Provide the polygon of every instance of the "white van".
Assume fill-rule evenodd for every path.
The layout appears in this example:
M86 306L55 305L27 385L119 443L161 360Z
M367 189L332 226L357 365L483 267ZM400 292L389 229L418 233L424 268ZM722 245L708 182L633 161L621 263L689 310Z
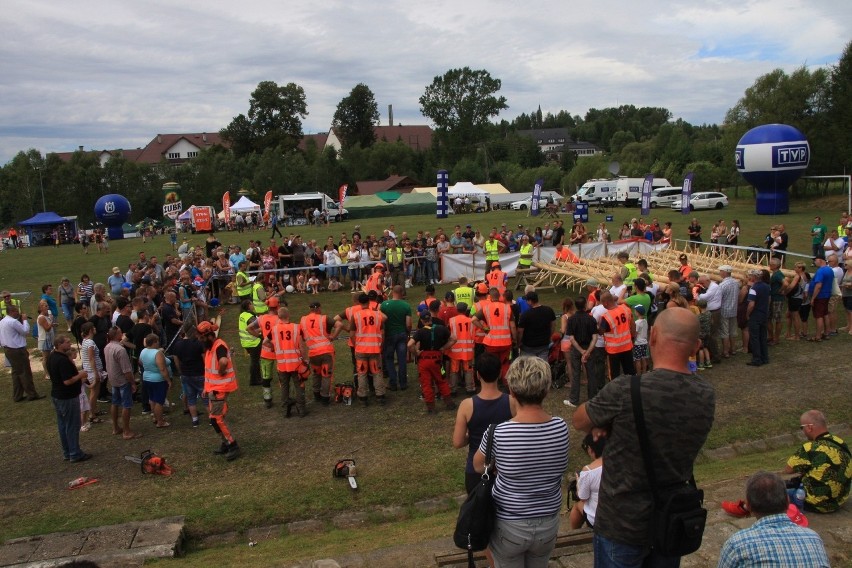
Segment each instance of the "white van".
M635 178L621 177L617 180L616 193L616 205L623 205L627 207L634 207L640 204L641 200L641 193L645 178ZM652 190L672 186L666 178L658 178L654 177L652 184Z
M604 179L592 179L583 184L574 196L574 201L583 202L590 204L599 204L607 197L615 193L617 180L613 179L608 180Z

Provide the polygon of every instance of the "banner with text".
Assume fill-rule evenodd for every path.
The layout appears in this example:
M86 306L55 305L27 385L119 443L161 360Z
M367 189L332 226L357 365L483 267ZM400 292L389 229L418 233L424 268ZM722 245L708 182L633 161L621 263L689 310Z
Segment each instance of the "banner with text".
M231 213L230 209L231 203L229 191L226 191L222 198L222 207L225 221L227 224L230 220L230 213Z
M538 216L540 212L540 201L544 179L538 179L535 183L532 194L531 198L530 211L531 216Z
M213 221L211 215L212 208L208 207L193 207L191 210L195 230L199 232L206 231L213 231L212 223Z
M643 183L641 194L641 215L646 216L650 215L651 207L651 203L650 201L654 175L649 173L646 177Z
M447 170L440 170L437 175L437 210L436 217L440 219L447 218L449 206L448 189L448 180L449 178Z
M682 190L681 214L689 214L691 210L690 204L692 193L692 185L694 176L693 172L689 172L683 181Z

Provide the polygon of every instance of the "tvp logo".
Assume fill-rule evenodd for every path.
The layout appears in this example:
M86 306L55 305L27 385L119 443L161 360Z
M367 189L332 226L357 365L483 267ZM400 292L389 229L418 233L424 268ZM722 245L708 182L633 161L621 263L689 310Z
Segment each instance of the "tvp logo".
M772 164L773 168L802 168L807 166L809 162L809 148L807 144L798 144L794 145L772 146Z
M738 169L744 169L744 148L737 148L735 151L735 167Z

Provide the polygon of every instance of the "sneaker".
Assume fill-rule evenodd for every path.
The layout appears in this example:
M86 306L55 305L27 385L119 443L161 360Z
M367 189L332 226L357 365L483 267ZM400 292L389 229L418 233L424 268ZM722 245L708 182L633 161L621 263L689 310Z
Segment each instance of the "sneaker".
M82 432L86 432L90 430L91 426L91 422L87 422L80 427L80 431Z
M569 407L570 408L575 408L577 405L573 403L569 400L568 399L564 399L563 402L564 405Z
M706 362L704 368L707 369L711 369L713 366L712 362Z
M741 500L737 501L722 501L721 506L725 512L735 517L741 518L749 516L751 512L746 507L745 500Z
M195 428L199 427L200 424L198 419L196 418L192 420L192 427Z
M92 454L84 453L79 457L68 460L72 463L77 463L86 461L92 458Z

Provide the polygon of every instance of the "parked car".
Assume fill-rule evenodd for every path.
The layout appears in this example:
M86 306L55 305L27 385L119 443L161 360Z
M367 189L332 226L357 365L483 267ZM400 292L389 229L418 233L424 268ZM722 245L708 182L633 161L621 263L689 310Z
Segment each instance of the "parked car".
M660 206L671 206L672 203L680 199L682 195L682 187L664 187L652 191L650 199L650 205L652 209Z
M721 209L729 205L727 196L719 192L699 192L692 195L690 199L690 210L707 209ZM682 198L672 201L671 208L677 210L682 209Z
M348 219L349 214L348 210L344 208L340 211L338 202L329 202L328 205L329 218L333 221L340 220L344 220Z
M530 208L532 200L532 197L529 197L523 200L512 202L509 207L513 210L526 210ZM548 198L539 198L539 208L542 210L547 206Z

